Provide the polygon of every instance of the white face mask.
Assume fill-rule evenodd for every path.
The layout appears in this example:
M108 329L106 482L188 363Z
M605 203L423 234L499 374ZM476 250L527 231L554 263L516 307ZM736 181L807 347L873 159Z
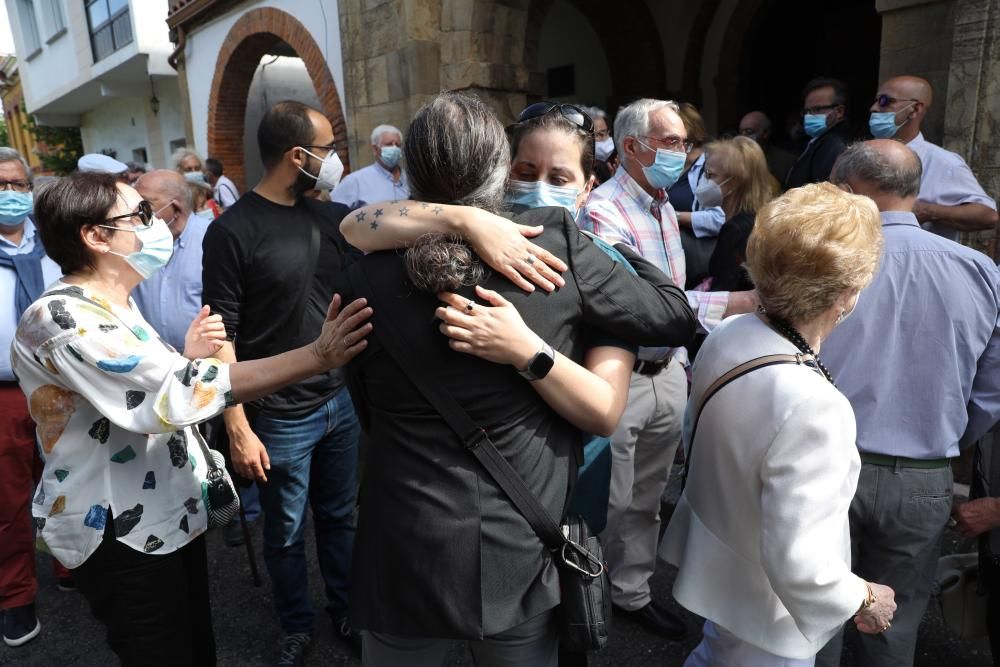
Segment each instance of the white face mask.
M730 179L726 179L721 183L717 183L708 177L704 177L697 185L694 195L699 204L704 208L708 208L721 207L724 199L724 194L721 189L721 185L727 183Z
M297 167L301 172L315 179L316 179L316 189L321 190L333 190L339 183L343 174L344 167L338 155L334 150L330 150L324 159L303 148L302 147L303 152L312 157L321 160L321 167L318 175L311 174L301 167Z
M606 161L615 148L614 140L609 137L607 139L599 141L595 143L595 156L598 161Z

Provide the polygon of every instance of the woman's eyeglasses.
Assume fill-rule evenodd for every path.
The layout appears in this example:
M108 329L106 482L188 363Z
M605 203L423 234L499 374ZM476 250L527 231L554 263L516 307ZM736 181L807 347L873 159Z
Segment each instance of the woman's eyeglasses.
M118 220L125 220L134 218L138 218L140 222L136 227L146 229L152 226L153 214L150 202L142 199L135 210L129 213L109 218L104 221L108 223L112 223ZM118 226L111 225L116 228Z
M590 116L577 106L570 104L564 104L544 101L529 105L519 114L518 122L523 122L544 116L556 109L567 120L586 132L593 134L594 123Z

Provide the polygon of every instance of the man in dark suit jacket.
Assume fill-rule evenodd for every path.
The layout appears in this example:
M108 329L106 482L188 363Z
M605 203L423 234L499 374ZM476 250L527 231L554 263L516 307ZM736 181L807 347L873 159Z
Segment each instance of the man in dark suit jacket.
M805 149L787 175L785 189L797 187L810 183L826 181L838 156L844 151L850 140L850 130L846 119L848 96L847 85L837 79L817 78L810 81L804 89L803 120L804 129L811 138Z

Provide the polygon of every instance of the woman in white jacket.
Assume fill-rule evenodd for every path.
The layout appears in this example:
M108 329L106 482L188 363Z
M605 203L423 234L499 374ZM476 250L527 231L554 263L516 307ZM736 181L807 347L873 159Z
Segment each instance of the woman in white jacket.
M817 357L822 341L853 309L861 289L871 281L883 246L878 211L870 199L848 194L826 183L793 189L760 210L748 245L747 264L761 302L760 312L727 319L709 335L695 363L692 391L685 422L685 446L690 462L685 488L661 546L662 557L679 568L673 594L681 605L706 618L703 640L687 660L686 666L812 666L817 651L853 616L861 632L887 632L895 606L892 589L862 580L851 572L848 510L855 491L860 465L855 443L855 419L850 405ZM791 355L782 363L758 367L720 386L720 378L748 361L772 354Z

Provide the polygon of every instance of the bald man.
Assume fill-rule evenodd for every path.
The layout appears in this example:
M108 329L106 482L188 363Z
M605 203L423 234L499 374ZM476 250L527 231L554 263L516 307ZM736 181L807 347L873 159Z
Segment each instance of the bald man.
M994 227L998 220L996 202L986 194L961 156L924 140L921 130L922 123L933 101L933 91L928 81L914 76L898 76L890 79L880 85L874 102L870 109L869 129L875 138L894 138L904 143L917 154L922 164L923 172L920 191L913 211L924 228L957 242L960 232L987 230Z
M168 264L150 278L143 281L133 292L133 296L143 316L169 344L178 350L184 350L184 338L190 324L202 306L202 242L210 222L192 214L193 201L184 177L174 170L156 170L140 176L135 187L141 196L150 203L155 215L167 223L174 238L173 254Z
M793 154L771 143L771 121L762 111L751 111L743 116L739 124L739 134L755 140L760 145L764 152L769 170L779 184L784 184L787 176L796 160Z
M852 145L836 161L830 179L844 189L871 198L879 208L885 242L882 261L872 284L863 291L852 314L823 341L821 356L852 405L857 423L857 442L862 463L856 494L849 513L852 544L852 568L859 576L894 588L898 607L890 629L881 634L861 636L853 656L860 667L912 666L918 627L928 603L943 535L952 507L952 458L959 456L959 443L978 438L1000 418L1000 271L987 255L921 230L913 210L922 187L921 164L917 154L898 141L876 140ZM840 666L839 636L816 657L819 667Z

